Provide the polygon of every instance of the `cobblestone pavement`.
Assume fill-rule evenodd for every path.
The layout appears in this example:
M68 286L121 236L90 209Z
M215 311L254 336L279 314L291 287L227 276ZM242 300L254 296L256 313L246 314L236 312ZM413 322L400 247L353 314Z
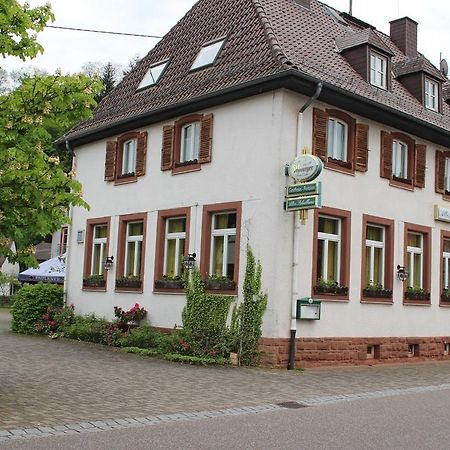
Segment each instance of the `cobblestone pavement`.
M66 340L51 340L45 337L15 335L9 332L9 315L0 308L0 438L11 435L14 429L18 437L29 429L31 436L40 427L52 432L78 432L76 428L70 429L64 423L80 428L105 427L108 421L116 427L123 425L155 420L180 420L190 415L229 414L256 411L265 411L278 408L277 404L288 401L297 401L309 405L322 403L444 389L450 389L450 362L355 367L311 369L303 372L249 368L213 367L208 368L170 363L152 358L145 358L112 350L102 346ZM46 428L52 426L52 431Z

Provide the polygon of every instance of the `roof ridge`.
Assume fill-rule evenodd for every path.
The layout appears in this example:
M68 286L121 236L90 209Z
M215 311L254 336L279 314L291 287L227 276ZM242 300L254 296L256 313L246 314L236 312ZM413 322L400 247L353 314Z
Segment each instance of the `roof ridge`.
M263 6L259 0L251 0L259 19L265 35L271 48L276 60L283 66L287 68L292 68L299 69L287 56L284 52L279 42L273 27L272 26Z

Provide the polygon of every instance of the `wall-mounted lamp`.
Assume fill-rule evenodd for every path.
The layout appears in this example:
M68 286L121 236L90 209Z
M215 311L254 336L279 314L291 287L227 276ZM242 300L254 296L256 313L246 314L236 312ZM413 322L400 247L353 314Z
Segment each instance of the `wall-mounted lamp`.
M407 278L408 274L404 266L397 265L397 277L400 281L405 282Z
M195 267L195 263L196 253L192 253L185 256L184 255L183 262L184 266L187 271L191 270Z
M107 256L106 259L103 264L104 268L106 271L110 270L114 262L114 257L112 256Z

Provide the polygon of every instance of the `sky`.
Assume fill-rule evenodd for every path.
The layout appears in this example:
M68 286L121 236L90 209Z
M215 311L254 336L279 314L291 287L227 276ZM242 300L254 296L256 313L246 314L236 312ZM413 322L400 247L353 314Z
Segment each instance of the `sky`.
M69 27L154 35L161 36L168 32L194 4L194 0L53 0L50 2L57 20L51 25ZM104 63L111 62L125 66L136 54L143 58L159 39L108 35L104 34L70 31L47 28L38 35L38 40L45 48L44 54L24 63L18 58L0 58L0 66L8 71L20 69L26 66L34 66L52 73L59 68L63 73L79 71L84 64L92 61ZM426 55L434 65L439 66L440 54L450 63L450 3L446 0L353 0L353 15L358 18L375 26L378 30L389 34L389 21L406 16L419 22L418 35L418 50ZM326 0L325 3L339 10L348 12L350 0ZM30 0L31 7L44 4L46 0Z

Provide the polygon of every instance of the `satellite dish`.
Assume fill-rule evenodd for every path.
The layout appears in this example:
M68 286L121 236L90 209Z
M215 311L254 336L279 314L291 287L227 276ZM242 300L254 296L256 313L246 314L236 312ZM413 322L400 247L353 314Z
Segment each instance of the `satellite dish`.
M442 59L440 63L440 70L443 75L446 76L448 75L448 64L446 60L444 59Z

